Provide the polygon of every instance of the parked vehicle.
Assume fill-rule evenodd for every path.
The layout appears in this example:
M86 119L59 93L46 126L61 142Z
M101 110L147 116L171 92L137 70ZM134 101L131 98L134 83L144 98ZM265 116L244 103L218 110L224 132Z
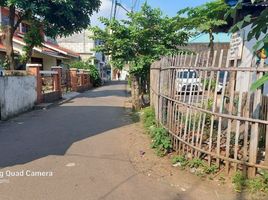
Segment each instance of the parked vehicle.
M179 92L191 92L189 91L197 92L201 92L203 87L202 86L201 80L198 76L197 72L193 70L178 70L176 74L176 83L175 81L176 87L176 91Z
M177 71L176 82L176 91L181 93L182 92L191 92L189 91L196 92L202 92L203 90L203 82L201 78L199 77L198 73L194 70L179 70ZM223 82L224 72L221 72L220 75L218 84L216 87L217 92L220 93L222 92L223 86ZM228 73L227 75L227 80L228 78Z

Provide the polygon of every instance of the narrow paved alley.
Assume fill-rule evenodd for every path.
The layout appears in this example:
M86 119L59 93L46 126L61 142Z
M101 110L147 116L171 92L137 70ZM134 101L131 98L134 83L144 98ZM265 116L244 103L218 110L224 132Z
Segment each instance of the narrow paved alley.
M128 147L125 143L125 137L131 130L132 122L124 107L126 99L126 83L120 82L113 83L84 93L67 103L44 110L31 111L9 121L0 123L0 172L8 171L12 177L2 177L0 185L0 200L7 200L76 200L109 199L119 200L134 199L166 199L170 200L180 199L175 189L164 183L158 183L134 169L127 152ZM25 172L48 172L41 177L30 174L26 176ZM24 175L19 174L23 169Z

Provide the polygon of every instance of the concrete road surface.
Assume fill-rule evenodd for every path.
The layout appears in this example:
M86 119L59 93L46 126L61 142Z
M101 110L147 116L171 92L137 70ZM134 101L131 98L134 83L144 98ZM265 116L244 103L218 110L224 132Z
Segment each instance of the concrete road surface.
M134 169L127 154L128 146L125 140L125 136L131 129L132 123L123 105L126 100L125 82L115 82L111 84L82 94L68 103L45 110L34 111L22 115L9 121L0 123L0 200L93 200L97 199L130 200L144 200L165 199L169 200L182 199L175 188L153 180Z

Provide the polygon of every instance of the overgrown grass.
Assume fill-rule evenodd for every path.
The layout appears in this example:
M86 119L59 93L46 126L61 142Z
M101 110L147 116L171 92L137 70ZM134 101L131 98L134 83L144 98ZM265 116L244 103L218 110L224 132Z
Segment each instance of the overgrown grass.
M155 118L155 113L153 108L152 107L148 107L142 110L142 118L143 124L145 128L149 134L152 139L152 142L151 147L156 150L157 155L160 156L165 156L172 148L171 140L168 133L164 127L160 125L157 125Z
M196 168L203 167L205 165L203 161L202 160L198 158L193 158L195 159L189 160L188 165L190 168Z
M146 107L148 108L144 108L142 111L142 119L145 129L147 129L149 132L150 128L150 127L155 126L156 126L155 113L153 108L151 107Z
M184 169L188 164L188 161L185 156L179 155L175 155L174 158L173 156L171 161L173 165L179 163L179 166Z
M158 156L163 156L167 154L172 148L171 140L168 133L164 128L160 126L160 127L151 128L150 130L150 134L152 139L152 143L151 147L155 149Z
M240 192L241 192L244 187L246 184L246 177L241 173L243 172L238 171L240 172L238 172L234 175L232 179L232 184L233 182L235 191Z
M232 179L232 184L233 182L234 186L235 191L240 192L243 190L249 191L251 193L257 193L261 192L266 193L268 192L268 173L265 171L263 171L262 175L260 175L252 179L247 179L245 175L240 172L236 172Z
M181 155L176 155L172 157L171 161L173 165L179 164L177 165L184 169L187 167L191 169L195 169L197 175L202 176L214 174L219 170L217 166L213 164L211 166L207 165L204 161L199 158L187 159L185 156Z

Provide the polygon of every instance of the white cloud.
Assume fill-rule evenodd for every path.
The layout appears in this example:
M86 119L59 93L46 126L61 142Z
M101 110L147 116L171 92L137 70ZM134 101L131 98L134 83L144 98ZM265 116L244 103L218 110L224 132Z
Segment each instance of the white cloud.
M99 19L97 18L102 17L110 18L112 4L112 0L102 0L102 3L100 9L98 13L94 13L91 18L91 25L94 26L98 26L102 27L102 25L99 20ZM116 19L125 19L127 18L126 11L119 7L118 6L117 11ZM124 5L124 7L125 7L127 8L128 7Z

